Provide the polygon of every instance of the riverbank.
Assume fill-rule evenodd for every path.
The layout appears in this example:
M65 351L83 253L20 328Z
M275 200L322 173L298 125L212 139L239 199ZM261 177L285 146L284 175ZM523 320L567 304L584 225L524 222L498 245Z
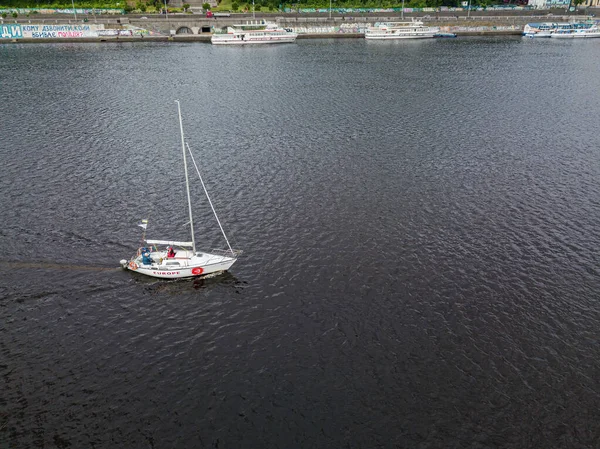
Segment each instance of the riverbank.
M0 22L0 43L73 42L137 42L141 41L168 42L209 42L213 33L233 24L247 22L237 18L216 21L203 18L177 17L166 20L156 20L121 18L96 18L93 23L68 19L37 18L33 24L31 20L24 21ZM474 36L500 36L521 35L526 23L550 21L559 22L588 20L589 16L557 16L487 17L416 17L426 25L439 27L441 32L455 34L459 37ZM303 18L283 16L259 19L276 22L280 27L293 29L298 35L298 39L349 38L364 38L365 29L377 23L413 19L414 17L401 18L397 17L323 17Z
M121 43L144 42L172 42L176 43L187 42L193 42L210 43L211 39L211 34L193 35L158 36L136 37L115 37L71 38L67 39L61 38L54 38L40 39L26 38L6 40L0 40L0 44L9 44L22 43L26 44L47 43L63 43L67 42L86 43ZM364 38L364 34L358 33L314 33L298 35L298 40L313 39L357 39ZM494 32L476 31L457 33L457 37L488 36L507 36L522 35L521 31L498 31Z

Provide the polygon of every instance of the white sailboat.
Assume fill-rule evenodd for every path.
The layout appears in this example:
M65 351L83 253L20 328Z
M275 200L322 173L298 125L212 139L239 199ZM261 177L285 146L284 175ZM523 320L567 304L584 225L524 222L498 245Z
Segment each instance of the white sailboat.
M172 279L202 276L219 273L228 270L236 261L242 251L232 249L211 201L195 161L189 147L185 141L181 114L180 103L176 101L178 109L185 177L191 237L191 241L157 240L146 240L144 235L143 239L145 246L139 248L136 254L128 260L124 259L120 261L121 266L125 269L157 278ZM207 198L218 224L229 249L223 250L197 251L194 231L188 172L186 147L195 168ZM143 221L140 225L146 230L147 221Z

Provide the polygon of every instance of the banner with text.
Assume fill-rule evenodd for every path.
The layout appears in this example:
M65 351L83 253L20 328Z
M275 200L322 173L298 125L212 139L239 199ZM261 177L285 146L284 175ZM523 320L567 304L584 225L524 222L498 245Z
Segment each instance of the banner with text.
M56 25L22 25L23 38L43 39L52 38L72 38L93 37L97 37L98 25L78 25L58 24Z

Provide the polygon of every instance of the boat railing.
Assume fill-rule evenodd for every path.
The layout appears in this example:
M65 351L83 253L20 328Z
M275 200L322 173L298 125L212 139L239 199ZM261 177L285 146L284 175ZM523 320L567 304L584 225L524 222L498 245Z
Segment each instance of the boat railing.
M236 250L234 249L232 254L232 251L228 249L224 250L225 249L211 249L209 254L216 255L226 257L233 257L237 258L241 255L243 251L241 250Z

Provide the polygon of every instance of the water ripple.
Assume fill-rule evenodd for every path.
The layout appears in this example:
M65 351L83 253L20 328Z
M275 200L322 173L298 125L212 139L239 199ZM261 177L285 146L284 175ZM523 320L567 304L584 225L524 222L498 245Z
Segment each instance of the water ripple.
M1 49L0 70L5 101L12 113L3 114L0 177L4 214L0 215L0 245L6 257L0 263L0 371L5 393L0 400L0 439L13 447L335 447L554 448L598 446L598 338L600 282L597 251L600 226L598 135L588 118L598 116L598 80L587 74L600 72L597 44L586 42L559 43L501 37L380 44L355 40L310 40L275 48L219 49L200 44L11 45ZM138 219L149 218L151 236L188 238L174 102L182 100L186 133L232 241L245 252L230 273L214 278L165 283L120 270L117 262L139 245ZM194 186L198 239L202 246L224 245L200 189Z

